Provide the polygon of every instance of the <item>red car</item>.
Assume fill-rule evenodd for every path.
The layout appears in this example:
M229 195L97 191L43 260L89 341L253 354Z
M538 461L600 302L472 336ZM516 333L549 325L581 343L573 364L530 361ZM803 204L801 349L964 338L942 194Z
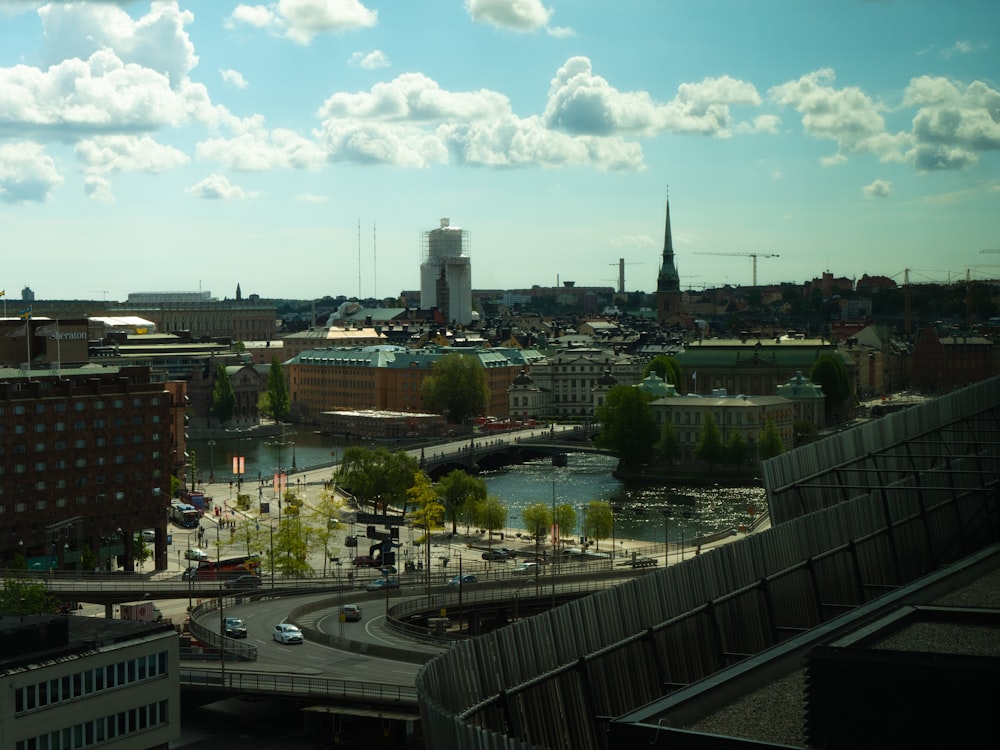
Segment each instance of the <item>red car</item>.
M354 557L352 563L357 567L371 567L376 565L376 562L374 558L370 556L365 555Z

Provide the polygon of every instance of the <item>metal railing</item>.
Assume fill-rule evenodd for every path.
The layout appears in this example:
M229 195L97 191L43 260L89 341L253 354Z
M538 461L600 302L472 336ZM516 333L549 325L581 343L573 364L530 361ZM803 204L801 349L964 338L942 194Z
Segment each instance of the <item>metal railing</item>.
M374 702L384 705L416 706L416 689L412 686L382 684L377 680L359 681L291 674L281 674L228 670L223 674L220 670L186 666L179 669L180 684L182 688L216 690L231 693L291 696L325 700L335 699L352 702Z

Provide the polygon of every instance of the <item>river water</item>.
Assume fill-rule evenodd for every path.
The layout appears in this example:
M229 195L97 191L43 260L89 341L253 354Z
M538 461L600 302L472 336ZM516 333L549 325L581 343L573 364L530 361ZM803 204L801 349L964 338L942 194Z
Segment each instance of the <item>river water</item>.
M747 524L751 521L750 508L758 515L767 510L765 494L762 487L627 487L611 475L617 460L606 456L578 453L568 455L567 467L556 467L547 459L507 467L497 471L482 473L490 492L508 506L507 526L511 529L524 528L521 511L534 503L570 504L582 518L581 509L592 500L609 501L614 509L616 538L656 542L679 542ZM315 433L303 427L288 426L282 439L264 438L217 439L211 447L206 440L188 441L188 452L196 452L198 471L205 482L212 477L219 483L232 478L232 457L244 456L244 479L256 481L258 474L268 478L279 465L301 469L326 464L338 459L348 443Z

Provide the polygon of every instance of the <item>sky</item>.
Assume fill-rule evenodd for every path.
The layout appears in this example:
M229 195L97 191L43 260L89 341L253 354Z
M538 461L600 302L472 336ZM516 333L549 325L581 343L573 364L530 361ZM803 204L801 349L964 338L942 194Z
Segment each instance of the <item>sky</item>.
M259 4L230 0L39 2L0 0L0 286L9 302L29 286L37 299L125 300L130 292L209 291L219 299L257 294L264 298L391 297L418 288L423 236L444 218L465 230L474 289L516 289L539 285L616 286L623 259L626 291L655 291L668 195L677 269L684 288L752 285L755 255L758 284L803 283L829 272L841 278L881 275L917 283L1000 277L1000 238L1000 2L993 0L288 0Z

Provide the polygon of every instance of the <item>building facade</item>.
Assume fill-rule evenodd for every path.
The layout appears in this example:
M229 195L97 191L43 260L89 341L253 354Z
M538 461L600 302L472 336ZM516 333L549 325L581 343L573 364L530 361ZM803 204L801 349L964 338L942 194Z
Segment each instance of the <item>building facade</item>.
M124 750L163 750L180 737L179 638L171 625L113 621L96 618L33 615L24 618L0 617L0 632L4 645L0 658L0 734L5 749L28 750L112 747Z
M304 352L285 363L284 368L286 374L292 411L299 420L315 422L323 412L361 410L427 413L422 392L423 380L432 373L434 363L447 354L456 353L475 357L485 371L487 385L490 395L489 414L501 418L508 417L508 388L525 364L540 358L537 352L502 348L456 348L430 347L414 349L398 346L317 349Z
M167 510L169 506L171 470L184 459L178 455L175 431L185 404L176 400L182 395L150 380L148 368L107 368L90 366L57 373L25 373L14 370L0 370L0 557L7 566L18 556L34 570L100 568L134 570L135 534L144 529L155 529L153 564L158 569L167 569Z
M645 362L635 357L600 348L569 348L558 352L532 364L529 373L534 384L544 395L546 414L559 418L593 418L595 405L594 389L608 372L619 385L631 386L639 383Z

